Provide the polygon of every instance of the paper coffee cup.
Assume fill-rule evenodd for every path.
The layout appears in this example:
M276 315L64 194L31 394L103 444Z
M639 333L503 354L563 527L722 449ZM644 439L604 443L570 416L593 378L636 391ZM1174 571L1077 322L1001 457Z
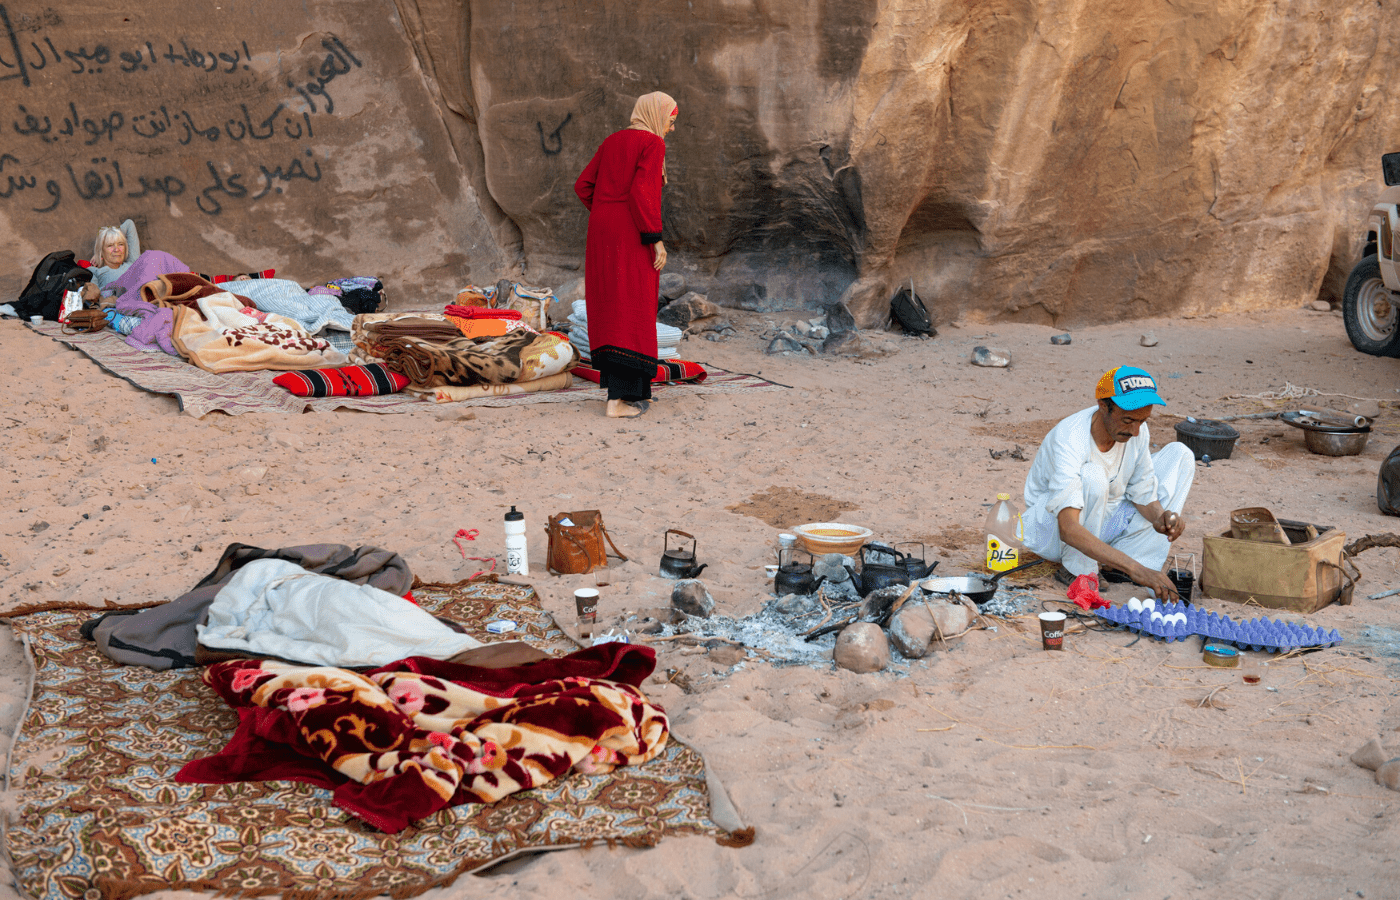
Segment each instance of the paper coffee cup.
M30 318L31 323L37 325L42 323L43 319L42 315L31 315Z
M575 590L574 595L577 611L579 632L582 637L590 637L596 620L599 591L594 588L582 588Z
M1042 612L1038 617L1041 629L1043 649L1048 650L1062 650L1064 630L1066 619L1066 614L1062 612Z

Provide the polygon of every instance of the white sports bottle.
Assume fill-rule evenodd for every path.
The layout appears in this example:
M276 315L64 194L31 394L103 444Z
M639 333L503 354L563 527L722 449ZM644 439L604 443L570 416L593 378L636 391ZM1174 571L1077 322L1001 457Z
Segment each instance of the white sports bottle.
M526 537L526 526L523 513L518 512L513 504L504 517L504 523L506 538L506 566L507 574L529 575L528 566L528 553Z

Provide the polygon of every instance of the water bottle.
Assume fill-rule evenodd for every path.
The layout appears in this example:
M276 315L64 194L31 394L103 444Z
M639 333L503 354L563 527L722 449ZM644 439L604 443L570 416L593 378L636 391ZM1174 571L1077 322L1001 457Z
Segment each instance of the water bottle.
M1005 571L1016 567L1020 563L1019 554L1022 547L1020 514L1008 493L999 493L987 517L985 530L986 538L986 567L991 571Z
M526 536L526 526L523 513L517 511L513 504L504 517L504 524L506 539L506 574L528 576L528 554Z

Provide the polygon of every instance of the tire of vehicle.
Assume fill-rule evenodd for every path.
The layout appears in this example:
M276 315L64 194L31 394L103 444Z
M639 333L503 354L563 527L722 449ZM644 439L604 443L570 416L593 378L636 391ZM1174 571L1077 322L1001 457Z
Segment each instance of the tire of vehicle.
M1342 307L1344 320L1349 339L1357 350L1370 355L1400 357L1400 298L1390 292L1382 282L1377 255L1369 255L1358 262L1351 272L1346 284Z

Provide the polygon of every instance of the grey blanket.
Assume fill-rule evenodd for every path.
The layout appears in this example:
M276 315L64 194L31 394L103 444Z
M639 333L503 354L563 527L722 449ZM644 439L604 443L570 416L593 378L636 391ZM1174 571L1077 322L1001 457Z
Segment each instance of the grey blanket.
M365 584L402 596L411 589L413 577L406 562L398 553L367 545L354 550L343 544L317 544L270 550L234 542L225 551L214 570L188 592L172 602L141 610L114 610L81 625L82 636L96 642L100 651L118 663L143 666L157 670L198 666L196 626L203 624L214 597L240 567L254 560L271 558L290 561L312 572L338 577L356 584Z

